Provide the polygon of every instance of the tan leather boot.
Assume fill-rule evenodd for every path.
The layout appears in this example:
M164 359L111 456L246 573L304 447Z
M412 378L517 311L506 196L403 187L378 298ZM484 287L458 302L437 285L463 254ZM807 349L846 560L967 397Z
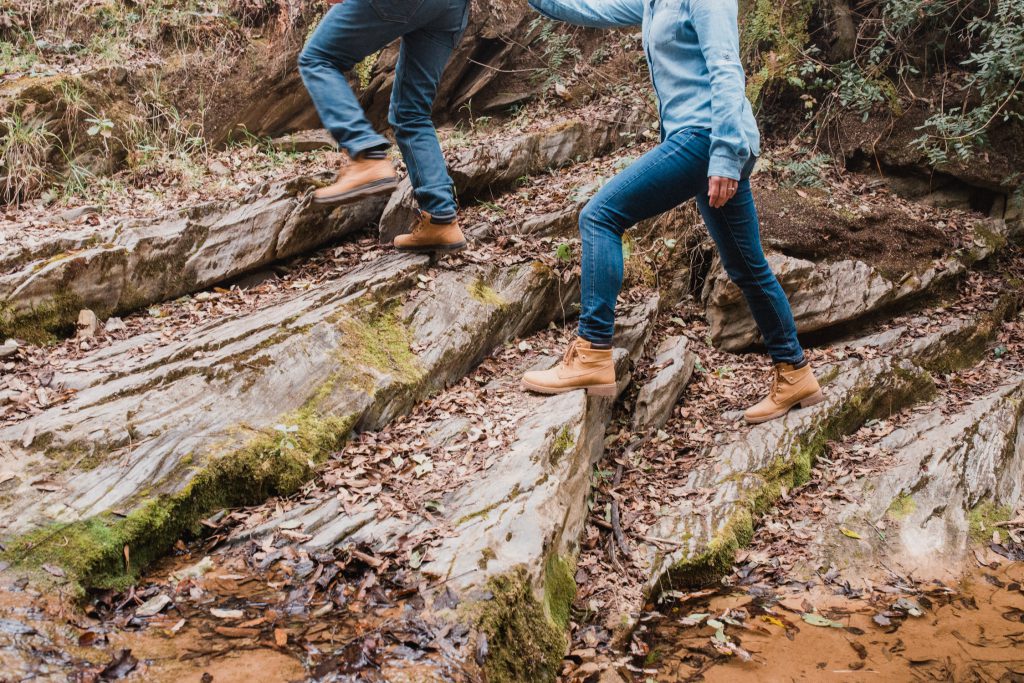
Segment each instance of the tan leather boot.
M397 185L397 176L389 159L355 159L340 172L334 183L314 191L313 202L319 204L343 204L368 196L393 191Z
M796 405L805 408L824 401L824 396L809 364L796 370L792 364L780 363L775 366L775 376L768 396L760 402L746 411L744 417L748 423L757 424L783 416Z
M394 245L398 250L413 252L457 251L465 248L467 243L457 219L445 224L433 224L431 215L421 211L420 216L409 234L401 235L395 238Z
M527 372L520 383L523 389L545 394L558 394L579 389L586 389L589 394L600 396L614 396L616 392L615 372L612 349L594 349L587 340L577 339L572 342L558 365L548 370Z

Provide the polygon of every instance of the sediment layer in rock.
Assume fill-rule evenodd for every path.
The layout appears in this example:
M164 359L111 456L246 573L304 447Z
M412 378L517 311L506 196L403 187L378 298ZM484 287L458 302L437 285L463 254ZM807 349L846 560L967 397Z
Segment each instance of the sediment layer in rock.
M899 306L929 293L935 293L966 271L975 263L992 255L1006 244L1009 231L1004 221L980 221L974 226L972 243L966 248L938 259L918 270L906 273L900 280L891 280L865 262L849 260L816 263L776 253L769 255L769 262L789 298L799 334L803 334L844 325ZM725 350L740 351L760 341L760 337L740 289L731 281L717 263L709 277L706 290L707 308L713 342Z
M147 338L128 339L87 359L91 371L53 378L54 385L78 390L74 398L0 434L14 478L0 522L8 549L14 561L65 563L71 574L90 584L105 584L125 574L121 545L132 547L132 569L144 565L205 515L221 507L255 503L296 488L309 477L312 466L344 441L352 429L377 428L466 372L499 343L548 323L577 292L545 267L532 264L444 272L432 282L432 292L411 287L428 262L427 257L393 256L357 269L331 284L253 314L212 323L169 345ZM54 529L71 543L65 552L51 542Z

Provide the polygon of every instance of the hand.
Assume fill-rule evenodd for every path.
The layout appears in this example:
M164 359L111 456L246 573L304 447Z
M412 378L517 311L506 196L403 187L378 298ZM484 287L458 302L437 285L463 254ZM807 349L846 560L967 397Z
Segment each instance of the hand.
M736 193L738 186L738 181L728 178L716 176L709 177L709 202L710 206L717 209L725 205Z

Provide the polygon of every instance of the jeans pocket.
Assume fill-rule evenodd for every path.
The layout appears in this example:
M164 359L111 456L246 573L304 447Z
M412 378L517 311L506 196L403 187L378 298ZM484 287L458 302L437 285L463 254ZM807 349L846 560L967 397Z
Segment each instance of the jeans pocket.
M425 0L370 0L370 2L376 12L381 19L386 21L405 22L409 21L422 5Z

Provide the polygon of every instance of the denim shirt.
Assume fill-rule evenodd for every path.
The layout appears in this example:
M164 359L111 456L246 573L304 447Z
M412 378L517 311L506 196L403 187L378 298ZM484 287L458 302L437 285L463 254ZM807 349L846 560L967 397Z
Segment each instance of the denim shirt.
M528 0L532 7L549 18L587 27L606 28L642 25L642 38L652 80L658 98L662 140L685 128L702 128L710 131L711 144L708 175L740 180L742 170L750 158L760 153L760 138L753 112L745 92L745 77L739 57L738 0Z

